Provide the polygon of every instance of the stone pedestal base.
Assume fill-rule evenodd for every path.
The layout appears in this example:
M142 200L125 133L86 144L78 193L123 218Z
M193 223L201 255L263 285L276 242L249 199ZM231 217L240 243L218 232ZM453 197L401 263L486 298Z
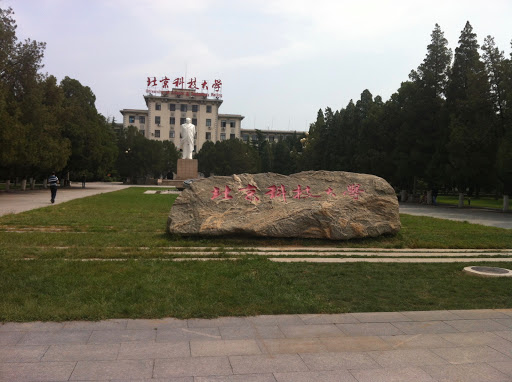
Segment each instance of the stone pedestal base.
M177 171L176 180L198 179L198 163L197 159L178 159L177 166Z

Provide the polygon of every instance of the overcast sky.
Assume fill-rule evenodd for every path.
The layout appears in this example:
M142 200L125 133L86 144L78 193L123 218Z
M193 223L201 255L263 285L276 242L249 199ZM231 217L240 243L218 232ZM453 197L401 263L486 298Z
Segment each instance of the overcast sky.
M461 30L469 19L481 45L486 35L493 35L499 48L510 55L512 1L508 0L398 0L392 1L374 0L72 0L0 0L0 8L13 7L18 27L18 39L29 38L47 43L44 60L44 71L57 77L59 81L68 76L91 88L96 96L96 108L105 116L121 121L119 110L126 108L145 109L144 96L148 77L164 78L195 77L197 81L221 79L224 102L219 112L245 115L242 127L249 128L305 131L316 118L317 109L329 107L335 110L345 107L351 99L357 100L365 88L387 100L424 58L436 22L441 26L452 50L456 48Z

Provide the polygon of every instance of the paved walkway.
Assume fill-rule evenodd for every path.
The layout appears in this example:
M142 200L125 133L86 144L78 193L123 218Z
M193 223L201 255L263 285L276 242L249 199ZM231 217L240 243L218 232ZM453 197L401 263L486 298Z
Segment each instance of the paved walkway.
M512 211L504 213L500 210L477 208L472 208L466 207L462 208L458 208L454 206L431 206L401 203L400 206L400 213L422 216L427 216L451 220L462 221L467 221L471 223L510 229L512 229Z
M87 381L250 382L318 382L441 381L460 382L512 381L512 310L497 310L363 313L320 315L310 314L180 320L169 318L157 320L134 320L120 319L95 322L53 322L7 323L0 326L0 381Z
M4 191L0 192L0 216L11 213L18 213L34 209L51 206L50 197L50 188L46 190L31 190L27 189L26 191L14 190L7 192ZM65 202L75 199L108 192L116 191L128 187L121 183L87 182L86 188L82 188L80 182L67 188L58 188L55 204L59 204Z

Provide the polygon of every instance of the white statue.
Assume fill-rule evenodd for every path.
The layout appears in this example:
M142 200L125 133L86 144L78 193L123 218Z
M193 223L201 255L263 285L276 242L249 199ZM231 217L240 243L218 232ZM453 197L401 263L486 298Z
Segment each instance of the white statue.
M192 159L192 153L194 149L194 139L196 132L196 127L191 122L191 118L186 118L186 123L181 125L181 136L180 147L183 151L182 159Z

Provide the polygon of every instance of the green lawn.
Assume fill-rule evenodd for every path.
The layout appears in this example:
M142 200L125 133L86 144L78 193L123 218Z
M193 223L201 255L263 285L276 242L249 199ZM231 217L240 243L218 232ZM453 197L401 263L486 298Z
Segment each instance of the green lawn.
M465 195L464 201L464 205L467 206L486 208L503 209L503 198L496 199L491 197L469 198ZM438 204L454 205L458 205L458 196L450 196L440 195L437 199Z
M167 248L177 246L277 246L281 245L406 248L512 248L512 231L508 230L430 218L401 215L402 229L398 235L357 241L335 242L325 240L224 238L183 238L165 234L166 219L176 195L145 195L142 188L133 188L77 200L19 214L0 217L0 321L54 320L157 317L210 317L236 315L449 309L490 308L512 308L511 280L472 277L461 273L464 263L450 264L293 264L273 263L263 258L242 257L237 261L173 263L167 259L178 256L169 252ZM92 258L115 258L123 261L73 261ZM510 267L510 263L494 263L491 265Z

